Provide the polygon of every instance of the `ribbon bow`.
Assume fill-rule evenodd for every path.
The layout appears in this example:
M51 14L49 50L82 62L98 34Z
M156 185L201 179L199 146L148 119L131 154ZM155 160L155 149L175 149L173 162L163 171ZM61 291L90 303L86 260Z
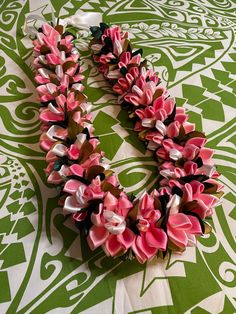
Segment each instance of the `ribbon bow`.
M101 13L93 12L84 12L80 10L76 12L76 14L69 17L62 19L60 17L58 25L59 24L65 26L70 25L74 27L80 28L83 29L87 29L92 25L100 25L98 24L102 22L102 15ZM30 14L26 17L25 22L23 28L23 33L26 35L31 35L35 36L38 32L38 31L35 26L30 25L29 24L30 22L34 22L34 25L39 21L43 22L42 24L47 22L44 17L36 14ZM51 13L53 26L54 25L56 25L56 20L53 10Z

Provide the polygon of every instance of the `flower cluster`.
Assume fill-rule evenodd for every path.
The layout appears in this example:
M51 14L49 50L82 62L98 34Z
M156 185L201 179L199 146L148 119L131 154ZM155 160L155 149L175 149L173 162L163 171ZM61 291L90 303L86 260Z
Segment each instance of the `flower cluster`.
M205 147L206 139L203 133L195 130L195 125L189 122L184 108L176 106L175 99L170 97L168 90L161 86L157 74L147 68L147 62L142 56L142 49L134 50L128 38L127 32L123 32L119 26L110 27L103 23L98 27L90 27L93 37L91 44L94 60L98 65L100 71L111 84L113 91L117 94L119 103L128 111L129 116L134 122L134 129L138 134L139 139L145 142L147 149L151 151L157 160L157 171L160 176L160 186L158 191L154 190L151 194L146 194L137 204L135 229L139 231L135 238L132 248L138 260L143 262L156 254L158 250L166 252L166 248L180 251L196 242L196 236L205 232L208 227L203 220L212 215L214 207L217 205L222 194L222 186L215 179L219 176L212 160L213 151Z
M196 237L209 231L209 225L203 220L211 215L220 198L222 186L215 180L218 175L212 161L212 151L204 146L206 142L205 135L194 130L194 125L186 121L188 118L183 108L177 108L173 99L169 97L169 92L159 85L160 81L156 73L146 67L146 60L142 58L142 50L133 50L127 34L121 31L120 27L109 27L102 22L99 27L92 27L91 30L94 38L91 43L94 59L98 64L100 72L111 82L113 90L118 96L118 102L129 111L130 118L134 120L134 128L140 139L146 142L147 149L151 150L158 161L158 171L161 177L159 189L144 194L139 200L127 195L120 187L115 175L104 161L104 152L100 151L98 138L94 136L94 129L91 121L90 108L84 93L82 69L79 62L79 53L73 43L74 37L59 25L54 27L48 24L44 24L33 41L35 58L37 90L41 104L40 117L42 134L40 140L41 147L47 152L46 159L48 165L45 170L48 182L60 186L62 191L60 201L66 213L71 213L76 224L86 235L91 251L101 246L108 256L136 257L139 262L143 263L157 255L164 256L169 250L183 252L187 246L195 245Z

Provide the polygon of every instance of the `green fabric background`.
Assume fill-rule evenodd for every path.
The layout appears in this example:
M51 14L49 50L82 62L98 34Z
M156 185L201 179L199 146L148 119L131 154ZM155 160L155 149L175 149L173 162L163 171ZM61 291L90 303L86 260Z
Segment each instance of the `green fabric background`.
M0 313L16 314L31 313L45 313L58 314L62 313L105 314L141 313L150 314L190 313L194 314L219 313L231 314L236 313L236 232L235 179L236 61L236 45L235 41L236 21L236 4L234 0L200 0L196 1L146 0L118 0L114 1L96 0L39 0L2 0L0 6L0 206ZM38 146L39 136L38 105L33 76L31 41L21 33L26 15L30 12L41 15L50 20L51 7L57 16L70 16L80 10L102 13L104 22L122 25L123 29L128 30L135 46L144 48L144 53L149 63L159 74L163 85L167 85L178 106L184 106L198 130L206 131L209 147L215 149L215 162L221 175L220 180L225 186L225 195L210 221L213 227L212 234L200 239L197 248L190 248L182 255L173 255L164 261L156 259L142 266L134 261L111 260L100 251L91 252L69 218L65 217L57 204L58 191L46 183L44 154ZM77 44L81 51L86 76L85 83L85 92L93 106L94 125L101 142L101 146L126 191L138 194L156 185L156 164L145 151L145 147L138 140L126 115L116 103L117 99L92 62L87 49L88 31L80 31L81 38Z

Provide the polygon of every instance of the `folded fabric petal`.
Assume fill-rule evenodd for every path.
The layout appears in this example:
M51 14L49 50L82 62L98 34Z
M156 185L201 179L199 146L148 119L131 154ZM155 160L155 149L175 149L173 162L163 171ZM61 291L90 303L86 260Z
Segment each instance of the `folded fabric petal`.
M66 182L64 187L63 190L65 192L72 194L76 193L76 192L82 184L83 186L84 184L77 180L71 179Z
M109 233L107 229L102 226L98 226L94 225L90 228L89 233L87 239L89 246L91 250L94 250L100 246L104 244L107 239L109 235Z
M157 228L150 228L145 234L145 239L148 246L162 250L166 250L167 244L167 236L163 229Z

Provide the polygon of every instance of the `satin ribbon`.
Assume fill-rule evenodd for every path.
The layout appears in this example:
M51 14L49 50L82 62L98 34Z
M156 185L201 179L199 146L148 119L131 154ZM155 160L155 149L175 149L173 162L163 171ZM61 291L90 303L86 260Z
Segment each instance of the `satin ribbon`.
M157 120L155 126L158 131L164 136L165 136L166 132L166 127L162 121L161 120Z
M93 12L89 12L77 11L77 13L76 14L64 19L59 19L60 24L65 26L68 25L69 25L80 28L85 29L89 28L92 25L100 25L98 24L102 22L102 15L101 13Z
M67 150L68 150L66 146L60 143L59 143L54 146L53 147L51 151L52 151L52 153L59 157L62 157L67 155Z
M172 148L174 149L170 149L169 153L169 157L173 160L177 160L181 158L182 158L182 153L176 149Z
M98 24L102 22L102 15L101 13L93 12L84 12L80 10L79 9L76 14L69 17L63 19L59 18L59 24L65 26L69 25L82 29L87 29L92 25L100 25ZM38 21L42 22L40 26L39 27L44 23L48 23L43 16L42 16L35 14L30 14L26 16L25 22L23 28L23 33L26 35L31 36L29 35L35 36L38 32L38 30L33 26L29 25L29 22L34 22L34 26ZM52 21L53 25L57 25L56 20L53 10L51 10Z
M124 217L117 214L112 211L108 210L104 210L103 214L105 219L106 219L107 223L104 224L104 227L111 233L116 235L121 234L123 233L126 228L126 224L125 219Z
M48 129L47 134L46 132L48 138L53 141L57 141L58 140L54 138L56 137L59 138L63 140L66 138L66 134L65 131L66 131L65 129L61 127L56 125L53 125Z
M170 208L170 214L173 215L178 213L179 211L179 206L181 202L181 197L179 195L175 194L171 197L171 198L167 204L166 208Z

